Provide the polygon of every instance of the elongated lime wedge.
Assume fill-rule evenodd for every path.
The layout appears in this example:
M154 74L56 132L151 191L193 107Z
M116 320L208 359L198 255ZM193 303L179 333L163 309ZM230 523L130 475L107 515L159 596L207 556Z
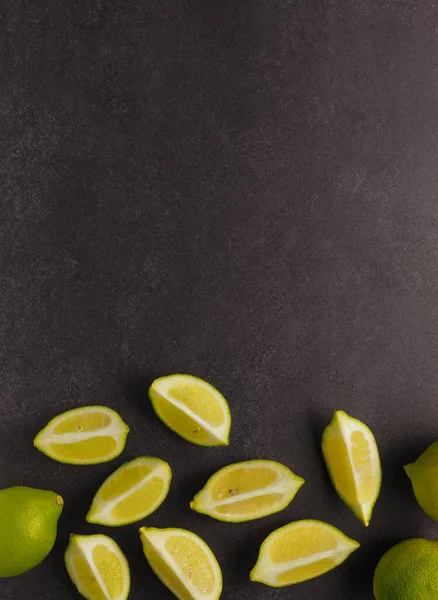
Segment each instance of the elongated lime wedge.
M250 575L252 581L260 582L272 587L283 587L299 583L320 576L340 564L359 546L358 542L350 539L337 529L329 524L313 520L304 520L291 523L271 533L262 544L258 560Z
M277 462L269 460L251 460L230 465L221 469L211 477L202 491L197 494L191 504L191 508L198 512L206 514L218 520L232 522L240 522L260 518L283 510L292 500L304 482L302 478L296 475L285 466Z
M369 524L374 506L379 494L381 483L381 468L379 454L374 436L368 427L360 421L351 417L342 411L336 411L332 421L323 433L322 444L322 449L327 467L335 488L340 496L365 526Z
M118 456L124 449L129 428L115 411L107 407L101 406L87 406L68 411L59 415L50 421L48 425L35 437L34 444L39 450L51 458L62 463L90 465L109 461Z

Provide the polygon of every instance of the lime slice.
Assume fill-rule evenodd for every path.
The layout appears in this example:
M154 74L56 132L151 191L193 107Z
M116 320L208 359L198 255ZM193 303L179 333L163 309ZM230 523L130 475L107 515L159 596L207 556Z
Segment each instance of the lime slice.
M146 559L154 572L179 600L217 600L220 596L222 589L222 576L220 568L213 553L206 543L196 535L183 529L159 529L142 527L140 531L141 538Z
M123 465L107 478L94 497L92 505L86 519L88 522L111 526L119 526L135 522L149 515L157 509L167 496L172 476L170 466L161 459L150 457L140 457Z
M196 495L190 506L195 511L206 514L221 521L236 522L248 521L266 516L282 510L290 503L304 482L302 478L296 475L285 466L277 462L269 460L252 460L233 464L221 469L210 478L203 490Z
M349 416L344 412L339 410L335 413L332 421L323 433L322 444L322 449L326 464L333 483L339 495L366 527L370 521L374 505L379 495L381 483L381 468L379 455L375 439L369 428L362 422Z
M35 438L34 445L42 452L51 458L63 463L90 465L109 461L118 456L124 448L129 428L115 411L103 406L87 406L68 411L52 419L48 424Z
M86 536L72 535L65 554L65 563L68 572L79 593L88 600L124 600L128 597L130 589L130 573L127 561L119 547L111 538L103 535L94 535Z
M321 575L341 564L353 551L359 547L359 543L350 539L337 529L329 524L313 520L304 520L291 523L271 533L262 544L258 560L250 575L251 580L263 583L272 587L283 587L299 583Z
M231 417L228 405L224 397L211 385L205 381L194 376L177 374L157 379L153 382L149 390L149 395L155 412L166 425L186 440L198 445L207 446L228 445Z

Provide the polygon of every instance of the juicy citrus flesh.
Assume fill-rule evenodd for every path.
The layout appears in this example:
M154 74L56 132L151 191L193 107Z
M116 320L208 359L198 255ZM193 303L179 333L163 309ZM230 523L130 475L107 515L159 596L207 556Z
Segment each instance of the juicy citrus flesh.
M144 552L147 560L152 569L160 579L172 592L180 600L217 600L220 596L222 589L222 576L220 568L212 551L203 540L191 532L180 529L167 529L141 528L140 531Z
M378 600L438 600L438 542L418 538L406 540L398 544L385 553L378 563L374 576L374 597Z
M19 486L0 490L0 577L12 577L28 571L42 562L52 549L57 535L57 523L63 509L63 499L54 492Z
M49 423L35 438L34 445L41 451L53 459L63 463L76 464L95 464L109 461L121 453L125 445L129 428L115 411L103 406L89 406L70 410L52 419Z
M172 474L169 465L163 460L152 457L140 457L123 465L112 474L102 485L94 497L92 505L87 517L88 522L112 526L119 526L135 522L149 515L157 509L165 499L168 493Z
M260 518L284 509L292 500L305 481L296 475L282 464L268 460L252 460L230 465L220 470L210 478L203 490L197 494L191 504L191 508L199 512L220 520L232 522L240 522Z
M371 518L373 508L379 494L381 482L381 471L380 460L376 442L372 433L366 425L342 411L336 411L332 421L323 433L322 448L327 467L335 488L340 496L362 522L367 526Z
M89 411L81 411L75 412L69 411L71 414L64 413L65 418L54 424L53 433L58 435L62 434L66 434L79 431L80 432L90 432L97 431L104 429L110 425L112 420L110 416L105 412L100 411L96 408Z
M405 466L404 468L411 481L415 497L421 507L428 516L438 522L438 441L427 448L423 454L413 463Z
M266 538L261 547L258 560L250 575L251 580L260 582L273 587L283 587L299 583L319 576L341 564L360 545L355 541L350 539L337 529L326 523L310 520L293 522L275 531Z
M127 561L119 547L112 539L102 535L80 536L72 535L66 552L65 561L68 572L79 593L89 600L124 600L128 597L130 586L130 574Z
M231 418L229 408L225 399L216 388L207 382L194 376L178 374L156 379L152 384L149 390L149 395L155 412L166 425L186 440L198 445L207 446L228 445Z

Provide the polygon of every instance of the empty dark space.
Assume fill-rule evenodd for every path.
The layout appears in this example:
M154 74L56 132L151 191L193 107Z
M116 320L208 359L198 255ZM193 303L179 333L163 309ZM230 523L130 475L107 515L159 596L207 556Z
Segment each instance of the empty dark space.
M56 548L38 568L18 578L0 580L1 600L72 600L78 596L64 569L63 556L69 534L103 532L117 540L131 563L133 600L173 598L152 573L142 556L138 525L117 529L86 525L85 516L95 491L106 476L125 461L140 455L159 456L169 462L175 474L169 498L146 522L153 527L184 527L201 535L213 549L224 571L223 599L369 600L372 596L372 574L380 556L391 545L409 536L437 537L438 527L419 510L402 467L438 438L438 4L433 0L222 0L102 0L88 1L4 0L0 16L0 488L21 484L55 490L66 499ZM189 501L217 468L249 457L281 460L307 481L287 510L262 520L238 525L218 522L189 510ZM333 524L363 545L342 566L318 579L279 591L248 581L261 542L274 528L300 518L316 518ZM374 432L382 455L383 485L371 524L366 530L337 497L325 472L320 449L321 432L339 407L365 422ZM177 437L154 416L146 393L153 378L176 372L195 374L217 385L229 402L234 417L229 448L199 448ZM112 463L84 468L58 464L33 449L33 437L51 418L69 408L100 403L116 409L131 428L125 452Z

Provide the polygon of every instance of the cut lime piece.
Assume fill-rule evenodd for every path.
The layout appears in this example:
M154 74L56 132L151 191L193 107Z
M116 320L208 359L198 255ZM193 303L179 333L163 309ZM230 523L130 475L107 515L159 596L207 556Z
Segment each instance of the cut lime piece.
M87 406L65 412L51 420L48 424L35 438L34 445L42 452L51 458L62 463L90 465L110 461L119 455L124 449L129 428L115 411L107 407L101 406Z
M65 554L65 563L68 572L79 593L88 600L127 600L130 589L130 573L127 560L117 544L110 538L104 535L94 535L86 536L72 535Z
M216 600L220 597L222 589L222 576L220 567L213 553L209 547L203 540L193 533L182 529L159 529L142 527L140 531L144 552L149 565L162 582L180 600Z
M88 522L111 526L119 526L135 522L146 517L156 510L164 500L168 493L172 475L169 465L161 459L150 457L140 457L123 465L107 478L94 497L92 505L86 519Z
M335 413L332 421L323 433L322 444L322 451L332 481L339 495L366 527L369 524L374 506L379 494L381 485L381 468L379 454L375 438L370 430L364 423L347 415L344 411L339 410Z
M231 417L229 407L225 399L218 390L205 381L194 376L177 374L157 379L152 384L149 390L149 396L156 414L167 426L186 440L198 445L207 446L228 445L231 422Z
M321 575L341 564L353 551L359 547L359 543L347 537L337 529L329 524L313 520L304 520L291 523L271 533L262 544L258 560L250 575L251 580L263 583L272 587L283 587L299 583Z
M230 465L221 469L210 478L204 488L195 497L190 506L195 511L206 514L221 521L238 522L254 520L280 511L287 507L305 481L285 466L277 462L269 460L251 460Z

